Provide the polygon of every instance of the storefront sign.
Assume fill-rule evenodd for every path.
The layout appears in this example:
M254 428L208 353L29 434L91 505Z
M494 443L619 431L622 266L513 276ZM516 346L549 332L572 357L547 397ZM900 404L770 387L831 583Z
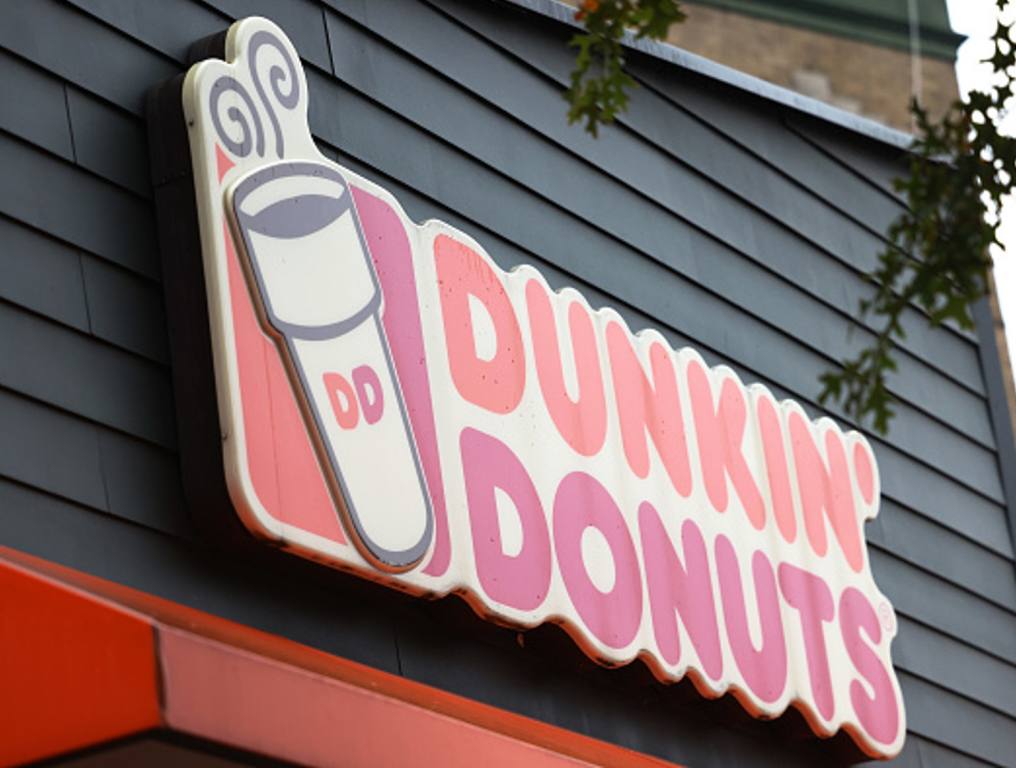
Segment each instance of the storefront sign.
M880 487L876 462L866 439L823 418L813 422L793 401L778 401L761 385L744 386L727 367L710 367L691 349L672 350L654 330L634 334L613 309L594 309L574 290L555 292L537 270L524 266L506 274L468 235L436 220L415 225L388 191L322 156L307 129L307 83L293 46L272 22L250 18L229 28L225 61L208 60L190 69L182 89L199 218L227 483L236 510L250 531L298 554L425 596L460 593L483 615L518 628L559 622L590 657L613 667L641 658L662 681L689 677L705 697L731 692L755 716L776 717L793 704L821 736L845 729L872 756L892 756L902 747L905 729L902 697L889 656L896 618L870 573L862 523L878 514Z

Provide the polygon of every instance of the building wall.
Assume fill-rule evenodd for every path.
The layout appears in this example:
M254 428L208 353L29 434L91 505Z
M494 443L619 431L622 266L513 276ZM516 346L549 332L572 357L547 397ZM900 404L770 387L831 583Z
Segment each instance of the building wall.
M836 106L877 120L899 129L909 131L912 127L908 106L912 95L917 95L932 115L940 115L958 95L954 61L924 56L919 59L919 80L915 83L909 52L858 40L765 20L725 10L688 3L686 7L687 21L672 27L668 41L684 49Z
M415 220L440 217L477 238L503 267L534 263L556 287L575 286L596 306L613 305L634 329L655 327L676 347L687 344L819 416L817 375L871 337L852 317L888 224L900 208L887 183L900 166L897 151L661 61L634 57L633 71L641 82L629 114L595 141L566 124L562 93L571 64L565 27L505 3L452 0L369 2L365 0L13 0L0 5L0 522L0 542L386 670L646 752L695 765L833 765L858 758L844 737L821 743L793 711L771 724L751 720L731 701L704 702L686 683L662 687L639 665L609 672L590 663L556 627L520 634L481 622L454 596L434 603L408 597L267 549L233 528L213 537L214 513L185 499L180 477L174 401L161 282L161 255L156 242L144 114L145 92L183 71L187 47L242 15L267 14L286 30L304 57L311 91L311 124L324 152L393 191ZM1000 469L998 419L980 360L989 339L949 327L929 331L913 309L892 388L901 405L889 437L872 439L883 477L882 515L867 528L875 579L897 608L900 628L893 652L907 705L910 734L899 766L1012 764L1016 725L1016 591L1009 521L1014 492Z
M932 116L940 116L959 95L953 58L928 55L918 56L916 65L909 51L893 45L869 42L847 33L838 34L744 12L740 7L731 9L693 2L683 2L681 8L687 14L684 21L671 27L666 41L680 48L843 109L909 132L914 128L908 105L915 94ZM575 7L580 0L564 0ZM759 14L769 7L760 4Z
M696 5L705 5L739 12L752 16L870 42L909 52L912 46L912 32L916 30L919 36L919 45L923 54L945 59L955 59L956 48L965 38L952 30L946 0L689 0Z

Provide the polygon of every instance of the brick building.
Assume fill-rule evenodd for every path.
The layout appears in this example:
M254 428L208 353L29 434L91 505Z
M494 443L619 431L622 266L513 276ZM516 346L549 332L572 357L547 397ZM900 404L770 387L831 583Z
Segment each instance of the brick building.
M910 129L909 99L914 94L937 115L958 95L954 66L956 51L963 38L951 30L945 0L769 0L706 0L686 3L687 21L672 28L669 41L687 50L854 113L865 115L903 130Z

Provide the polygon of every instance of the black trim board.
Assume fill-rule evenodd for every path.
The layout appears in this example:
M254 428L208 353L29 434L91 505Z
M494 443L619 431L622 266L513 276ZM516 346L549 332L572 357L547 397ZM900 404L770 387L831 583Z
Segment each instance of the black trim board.
M1016 438L1013 434L1013 416L1010 412L1006 391L992 312L987 298L982 298L975 307L974 316L981 345L981 364L988 390L988 395L993 424L995 431L999 470L1004 490L1008 500L1006 507L1011 540L1016 551Z

